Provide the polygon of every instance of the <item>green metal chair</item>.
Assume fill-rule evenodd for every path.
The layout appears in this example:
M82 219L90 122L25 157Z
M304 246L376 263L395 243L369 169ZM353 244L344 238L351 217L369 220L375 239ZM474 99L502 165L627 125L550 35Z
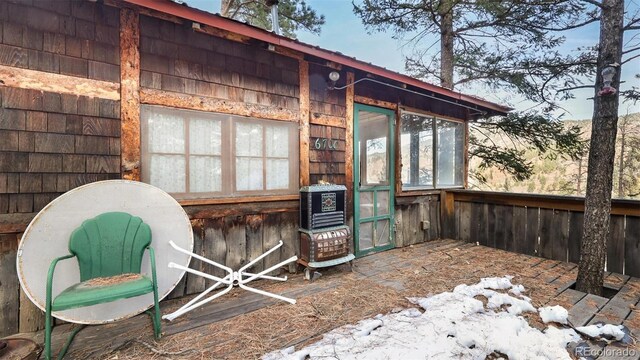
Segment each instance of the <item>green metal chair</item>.
M85 221L70 235L69 248L70 254L53 260L48 271L46 291L45 348L45 359L51 359L51 344L52 312L94 305L142 295L153 292L155 312L148 311L153 321L155 339L159 339L161 335L161 325L154 252L150 245L152 239L150 227L139 218L123 212L107 212ZM52 287L54 271L58 261L77 257L80 274L80 283L70 286L52 300ZM152 279L141 275L141 263L145 249L149 250L150 256ZM62 358L80 328L73 332L57 358Z

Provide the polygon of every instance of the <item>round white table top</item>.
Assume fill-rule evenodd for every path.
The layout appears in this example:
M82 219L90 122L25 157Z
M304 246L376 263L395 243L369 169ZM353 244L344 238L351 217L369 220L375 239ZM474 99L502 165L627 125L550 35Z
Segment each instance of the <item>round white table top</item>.
M170 261L188 267L191 256L179 252L170 247L169 240L173 241L182 248L193 251L193 234L189 218L177 201L164 191L144 183L125 180L110 180L91 183L74 189L57 198L42 209L30 223L21 240L17 254L17 270L20 283L27 296L38 307L44 311L46 295L46 282L49 266L54 258L69 254L68 246L70 234L86 220L106 212L119 211L140 217L151 228L152 236L151 246L155 251L156 266L159 299L166 297L184 276L184 271L168 267ZM145 295L87 307L66 310L52 313L55 317L65 321L84 324L102 324L134 316L154 306L153 292ZM68 287L80 281L78 264L76 258L59 261L55 270L53 284L53 297ZM144 253L141 272L151 278L151 270L148 251Z

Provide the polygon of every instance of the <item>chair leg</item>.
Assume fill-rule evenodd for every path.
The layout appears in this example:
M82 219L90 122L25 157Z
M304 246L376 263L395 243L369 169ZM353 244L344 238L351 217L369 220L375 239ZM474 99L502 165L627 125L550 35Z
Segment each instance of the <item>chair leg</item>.
M156 339L160 339L161 337L161 313L159 305L158 297L158 293L157 286L156 287L154 283L154 314L152 315L154 327L154 335Z
M51 315L51 308L49 299L47 299L46 313L45 316L45 348L44 355L46 360L51 360L51 324L52 320Z
M82 324L72 331L67 340L65 344L59 353L57 357L58 360L59 360L63 359L67 352L76 335L83 329L87 326L86 324Z

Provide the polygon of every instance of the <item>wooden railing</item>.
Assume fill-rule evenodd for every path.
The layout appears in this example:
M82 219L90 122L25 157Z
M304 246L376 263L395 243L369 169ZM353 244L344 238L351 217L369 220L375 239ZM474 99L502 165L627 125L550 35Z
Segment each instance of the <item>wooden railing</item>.
M547 195L536 195L458 190L440 192L442 237L447 237L467 241L505 250L552 259L577 263L580 257L580 244L583 228L584 198ZM610 232L607 241L607 270L632 276L640 276L640 201L614 199L612 203Z

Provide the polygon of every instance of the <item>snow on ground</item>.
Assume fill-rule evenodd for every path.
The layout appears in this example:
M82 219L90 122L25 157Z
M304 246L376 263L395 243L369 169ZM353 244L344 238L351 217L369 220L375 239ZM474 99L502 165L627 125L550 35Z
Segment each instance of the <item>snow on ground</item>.
M555 305L557 306L544 307L539 309L539 313L542 320L545 324L550 322L554 322L562 324L568 324L568 312L563 306Z
M619 341L623 339L625 335L623 325L601 324L595 324L588 326L578 327L575 329L579 332L594 338L602 336L605 337L612 338Z
M420 306L424 311L414 308L361 321L357 324L340 327L324 335L323 339L297 351L292 347L263 355L263 360L275 360L280 359L293 360L338 358L342 360L352 359L483 359L495 351L507 355L509 359L572 359L566 349L568 343L580 340L580 336L572 329L559 329L551 325L543 332L531 327L520 314L524 312L537 312L530 299L520 294L524 291L523 285L512 285L510 275L500 278L485 278L473 285L459 285L451 292L446 292L426 298L409 298L411 302ZM561 323L566 320L566 310L560 307L540 308L540 314L545 319ZM584 333L618 335L613 327L590 329L584 327ZM487 299L487 307L475 297L480 295Z

